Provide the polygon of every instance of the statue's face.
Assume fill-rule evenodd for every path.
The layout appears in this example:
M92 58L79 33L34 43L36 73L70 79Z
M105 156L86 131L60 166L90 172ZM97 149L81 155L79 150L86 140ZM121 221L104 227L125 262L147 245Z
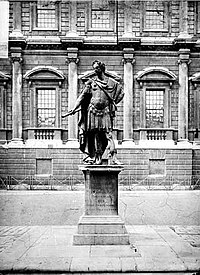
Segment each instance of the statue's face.
M102 73L102 70L99 64L98 63L94 63L93 66L94 70L97 75Z

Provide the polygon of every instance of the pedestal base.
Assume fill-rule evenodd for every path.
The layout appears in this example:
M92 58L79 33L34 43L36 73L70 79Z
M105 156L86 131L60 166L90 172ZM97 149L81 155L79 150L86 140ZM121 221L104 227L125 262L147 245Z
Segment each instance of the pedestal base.
M129 237L126 230L124 223L121 219L118 214L118 175L122 170L124 166L116 165L86 165L78 167L83 171L85 178L85 215L82 216L78 224L78 232L74 235L73 240L73 245L129 245Z
M128 245L129 243L129 236L125 227L124 223L118 215L106 216L89 216L85 215L83 216L82 216L78 224L78 233L73 236L73 244L76 245Z

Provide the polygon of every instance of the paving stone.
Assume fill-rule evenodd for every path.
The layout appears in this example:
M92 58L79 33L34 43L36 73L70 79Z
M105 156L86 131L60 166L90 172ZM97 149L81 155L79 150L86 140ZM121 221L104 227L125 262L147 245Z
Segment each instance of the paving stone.
M121 257L119 258L128 257L140 257L140 255L138 251L135 251L135 247L134 247L130 245L121 246L117 245L112 245L102 246L99 245L95 246L91 246L91 250L90 255L92 257L100 257L98 256L105 257Z
M88 272L86 271L95 272L121 272L121 262L119 258L113 258L100 257L80 258L76 258L78 257L74 258L73 257L70 269L71 272L76 272L81 270L83 272Z
M6 270L12 270L14 263L15 263L13 258L7 257L4 255L3 257L1 254L0 259L0 269L1 271Z
M170 244L172 242L182 241L181 237L174 232L174 231L169 228L165 230L163 230L160 228L156 228L157 233L161 236L159 237L162 237L164 241L165 240L167 243L169 240Z
M180 235L166 226L128 226L127 228L133 242L131 244L137 248L137 252L132 251L134 247L128 245L118 246L113 245L105 246L72 246L72 239L73 235L76 231L77 227L61 226L36 226L32 227L10 227L0 228L1 235L0 236L0 269L3 270L32 270L32 274L35 270L53 273L56 269L58 272L74 272L81 273L86 271L91 273L96 272L118 273L122 272L140 272L140 275L144 272L160 274L158 273L175 271L177 275L182 272L198 271L200 267L200 248L191 246L189 242L184 239L184 236L191 237L198 237L198 228L194 227L180 229L180 232L189 232L194 235Z
M178 271L183 271L185 270L185 266L182 261L178 258L177 254L169 247L163 246L157 247L159 246L139 246L138 248L141 253L141 257L135 258L136 263L138 272L139 271Z
M180 257L187 255L194 255L194 256L199 254L199 249L197 248L192 247L189 243L183 240L177 239L177 241L171 240L173 241L167 240L167 241L169 245L175 252Z
M186 270L190 271L191 270L195 270L199 271L200 269L200 252L198 258L192 257L182 257L182 260L185 266L186 266Z
M30 227L28 231L24 234L21 236L20 236L13 242L11 237L9 245L4 249L0 255L1 258L5 260L3 261L9 261L9 259L13 259L13 261L17 260L18 259L23 256L23 255L38 239L44 233L46 229L45 227ZM15 231L13 227L11 231L12 231L13 235Z
M181 235L184 234L199 234L200 236L200 226L174 226L172 227L176 233Z
M32 271L36 271L34 272L40 271L40 272L44 271L48 272L46 271L61 271L65 272L69 271L72 258L64 257L57 257L55 254L54 257L48 258L49 257L31 258L26 258L20 261L16 262L13 266L13 271L21 270Z
M181 236L183 239L184 240L188 242L188 243L194 247L199 247L200 249L200 235L181 235Z
M152 234L131 234L130 237L131 244L132 243L137 247L139 245L151 245L151 244L159 246L162 245L168 245L164 239L163 241L163 237L162 239L157 233L156 235Z
M132 257L120 257L121 265L122 272L132 272L137 271L137 265L135 259Z

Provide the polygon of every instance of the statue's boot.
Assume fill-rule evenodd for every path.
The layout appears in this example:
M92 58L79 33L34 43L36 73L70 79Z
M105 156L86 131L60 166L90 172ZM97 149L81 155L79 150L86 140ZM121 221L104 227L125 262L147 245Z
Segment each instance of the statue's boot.
M111 155L111 159L110 163L114 165L121 165L124 163L122 163L118 160L116 156L117 152L116 148L112 153Z
M100 165L102 164L102 155L100 153L96 153L95 156L95 164Z
M84 164L94 164L94 158L93 160L90 156L86 155L83 159Z

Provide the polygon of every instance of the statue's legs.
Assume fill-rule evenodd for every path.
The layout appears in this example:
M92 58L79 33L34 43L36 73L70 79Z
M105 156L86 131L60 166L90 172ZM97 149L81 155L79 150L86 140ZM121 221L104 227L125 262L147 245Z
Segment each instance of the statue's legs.
M105 134L105 133L100 131L96 131L95 134L94 140L95 150L95 164L102 164L102 157L104 150L103 145L105 137L104 138Z
M102 158L103 152L104 152L107 145L107 143L106 132L104 131L96 130L96 129L87 133L87 137L85 146L84 157L83 159L84 163L93 164L101 164L102 162Z
M122 163L118 160L116 156L117 152L117 150L116 150L114 141L112 132L111 131L106 133L106 137L108 141L108 144L106 148L108 157L110 160L110 164L116 164L121 165Z
M96 164L98 165L102 164L102 156L104 155L105 158L108 159L110 165L115 164L121 165L122 164L118 161L116 156L117 152L115 148L115 145L112 133L112 131L106 132L102 130L103 131L95 130L97 131L92 131L88 134L88 138L86 144L86 148L84 156L83 161L88 164Z

